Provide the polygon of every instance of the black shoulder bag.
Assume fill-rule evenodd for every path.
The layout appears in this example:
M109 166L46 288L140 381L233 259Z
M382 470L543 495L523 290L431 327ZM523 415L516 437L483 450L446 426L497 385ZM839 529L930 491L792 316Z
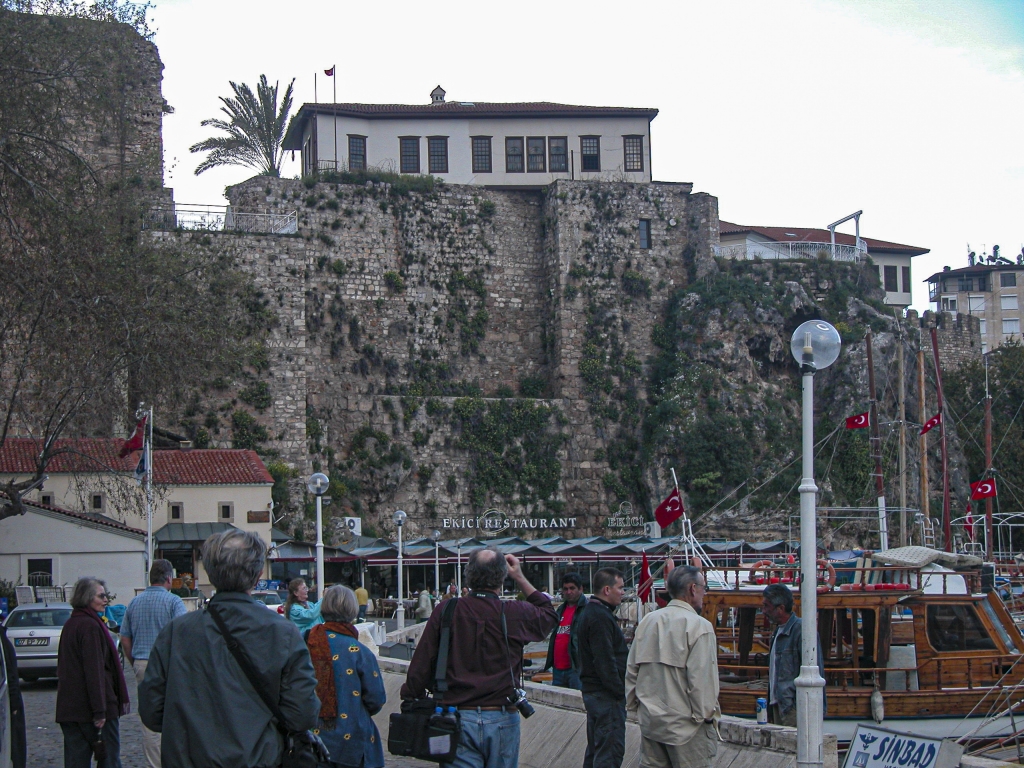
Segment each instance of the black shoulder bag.
M229 649L249 681L276 721L276 725L285 738L285 750L281 764L281 768L316 768L329 764L329 751L317 735L310 731L298 732L290 732L286 730L285 721L280 709L267 693L260 680L257 672L241 647L228 628L215 605L210 605L207 611L213 618Z
M444 709L442 705L443 695L448 689L446 678L451 638L452 619L458 598L452 598L446 601L442 609L440 639L434 674L433 696L402 702L401 712L391 714L389 722L388 751L395 756L406 756L439 763L454 762L461 733L461 725L457 711L436 713L438 708Z

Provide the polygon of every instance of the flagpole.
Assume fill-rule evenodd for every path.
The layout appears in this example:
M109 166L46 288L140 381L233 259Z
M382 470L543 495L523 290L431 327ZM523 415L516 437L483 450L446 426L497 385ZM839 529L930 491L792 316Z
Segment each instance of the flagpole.
M144 445L144 453L146 464L147 530L147 572L152 568L153 558L153 519L152 508L153 504L152 483L153 472L152 461L153 415L153 406L149 410L148 438Z
M682 512L682 520L681 527L683 532L684 546L684 555L686 564L690 566L689 537L686 536L687 523L687 517L684 509ZM676 474L674 467L670 468L673 479L673 482L676 494L677 494L681 500L681 495Z
M340 168L339 164L338 151L337 122L337 117L336 106L337 102L336 93L336 85L337 79L336 74L336 64L331 67L331 74L333 90L333 99L332 106L334 134L334 156L335 172L339 172Z

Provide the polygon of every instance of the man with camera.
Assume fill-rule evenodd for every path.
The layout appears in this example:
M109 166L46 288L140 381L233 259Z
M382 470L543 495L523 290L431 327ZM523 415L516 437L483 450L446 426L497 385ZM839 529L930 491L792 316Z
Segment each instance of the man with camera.
M441 699L444 707L457 707L462 731L453 768L516 768L519 750L519 716L532 716L533 710L521 689L523 646L545 639L559 621L548 597L533 587L522 573L518 559L491 546L472 552L465 572L470 594L458 600L451 618L451 645L447 661L447 690ZM443 607L439 605L433 612L424 629L412 659L401 695L404 700L421 699L431 687L440 643ZM525 600L503 602L499 597L505 577L510 577L525 596Z

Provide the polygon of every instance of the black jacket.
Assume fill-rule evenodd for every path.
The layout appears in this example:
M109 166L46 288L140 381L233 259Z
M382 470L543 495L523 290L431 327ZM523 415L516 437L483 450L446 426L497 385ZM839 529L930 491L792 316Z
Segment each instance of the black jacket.
M578 626L579 652L581 666L580 677L583 694L601 694L619 700L625 700L625 688L624 681L627 663L628 648L611 606L594 596L587 604Z
M578 629L581 617L588 601L585 595L580 594L570 628L570 650L571 668L578 673L580 669L578 634ZM557 610L558 622L550 637L548 653L544 669L554 669L554 651L555 641L562 618L568 604L564 602Z

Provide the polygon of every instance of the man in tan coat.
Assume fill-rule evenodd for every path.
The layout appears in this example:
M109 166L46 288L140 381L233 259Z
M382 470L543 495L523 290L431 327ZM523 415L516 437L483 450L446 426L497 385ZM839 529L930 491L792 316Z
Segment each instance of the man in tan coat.
M628 658L625 682L627 710L636 712L641 732L641 768L709 768L716 754L718 737L716 723L721 714L718 704L719 687L716 638L713 626L699 614L706 590L706 584L701 570L690 565L672 569L667 581L668 592L672 598L667 606L646 616L637 628Z

